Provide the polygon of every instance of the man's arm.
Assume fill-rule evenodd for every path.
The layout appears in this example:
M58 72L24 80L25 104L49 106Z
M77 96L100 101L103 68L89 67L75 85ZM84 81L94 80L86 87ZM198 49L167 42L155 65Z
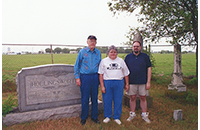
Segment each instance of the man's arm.
M146 90L150 89L151 78L152 70L150 66L147 71L149 71L147 73L147 77Z
M81 53L79 52L74 66L74 75L76 80L76 84L80 87L81 85L81 81L79 76L80 74L80 62L81 62L80 58L81 60L80 56L81 58Z

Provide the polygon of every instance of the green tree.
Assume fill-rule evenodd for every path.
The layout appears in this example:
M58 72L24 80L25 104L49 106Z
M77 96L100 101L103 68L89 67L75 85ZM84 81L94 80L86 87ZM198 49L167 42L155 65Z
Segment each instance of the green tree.
M125 49L125 53L131 53L132 51L132 49Z
M69 53L70 51L70 49L66 48L62 49L62 52L65 53Z
M62 52L62 49L58 47L54 49L54 52L60 54L58 53Z
M108 47L95 47L100 50L101 53L107 53L108 49Z
M123 47L119 47L118 49L118 53L124 53L125 51Z
M145 42L149 41L153 42L158 43L161 38L167 38L167 40L166 41L172 44L178 43L183 45L196 46L196 75L198 78L198 0L113 0L110 2L108 2L108 6L111 12L112 11L114 15L117 12L123 12L125 11L129 13L133 13L136 9L140 9L139 16L138 14L137 19L138 21L143 23L143 26L135 28L134 27L130 28L130 30L127 35L127 38L130 40L125 44L130 44L132 40L134 35L138 30L143 36L144 39L145 37Z
M83 48L77 48L76 51L78 52Z
M46 48L45 51L47 53L51 53L51 49L50 48Z

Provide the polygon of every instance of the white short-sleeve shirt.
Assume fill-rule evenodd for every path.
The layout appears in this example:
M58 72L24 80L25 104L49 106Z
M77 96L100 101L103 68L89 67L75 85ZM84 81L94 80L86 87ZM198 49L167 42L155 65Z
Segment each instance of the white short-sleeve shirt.
M120 80L124 78L125 76L129 75L130 72L129 72L128 68L125 63L123 59L118 57L117 58L113 60L108 57L107 57L102 60L101 61L99 67L98 73L101 74L103 74L103 79L106 80Z

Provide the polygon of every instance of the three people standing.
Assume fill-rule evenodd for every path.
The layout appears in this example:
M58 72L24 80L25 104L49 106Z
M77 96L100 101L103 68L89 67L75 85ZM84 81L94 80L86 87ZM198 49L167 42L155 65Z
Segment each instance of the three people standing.
M87 40L88 47L81 49L78 54L76 62L74 67L76 83L80 87L81 95L81 102L82 106L81 117L81 124L84 125L88 117L89 109L89 97L91 96L92 107L91 116L92 121L96 123L100 123L97 118L98 114L98 104L97 100L98 94L98 87L100 83L102 93L104 110L104 115L105 119L102 122L107 123L110 121L112 113L112 102L114 102L114 107L113 118L116 123L120 125L121 123L120 119L122 110L123 92L124 87L130 97L130 115L127 121L130 121L135 118L136 114L135 113L137 94L139 95L140 99L140 103L142 110L142 117L148 124L150 121L148 118L147 106L146 95L146 90L150 89L151 73L151 62L149 56L146 54L141 52L142 46L141 39L137 41L137 37L133 42L133 52L126 56L125 61L118 57L117 56L117 48L113 45L109 47L108 52L108 56L101 61L101 54L99 50L95 48L97 39L94 35L90 35Z

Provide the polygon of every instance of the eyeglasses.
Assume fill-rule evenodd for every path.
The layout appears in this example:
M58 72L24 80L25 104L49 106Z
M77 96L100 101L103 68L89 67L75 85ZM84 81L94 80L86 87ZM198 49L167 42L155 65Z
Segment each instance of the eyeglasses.
M133 46L134 48L138 47L137 48L141 46Z
M96 40L94 40L90 39L89 42L92 43L96 43Z

